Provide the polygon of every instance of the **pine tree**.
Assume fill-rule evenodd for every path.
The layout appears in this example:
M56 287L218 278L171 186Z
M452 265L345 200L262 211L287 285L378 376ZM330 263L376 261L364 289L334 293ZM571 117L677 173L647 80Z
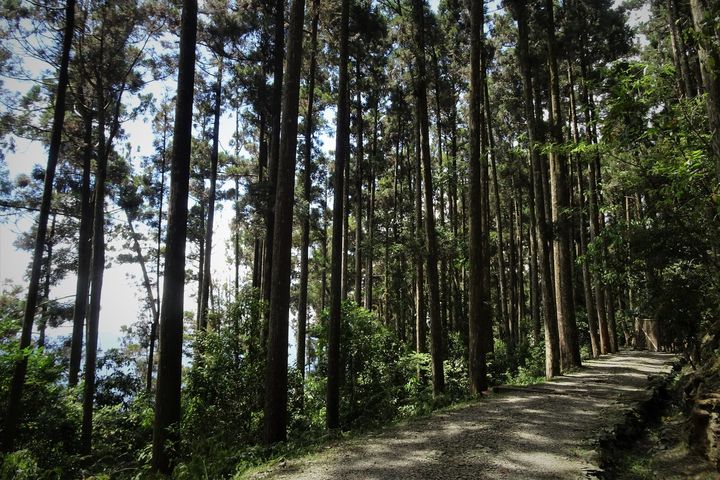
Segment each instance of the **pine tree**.
M182 362L183 316L185 277L185 253L190 165L190 147L192 135L192 112L194 89L195 53L197 30L197 0L184 0L181 21L177 95L173 141L170 194L165 260L165 271L160 319L160 356L155 403L155 415L153 431L152 470L168 475L172 470L171 443L177 440L177 430L174 430L181 418L180 399Z

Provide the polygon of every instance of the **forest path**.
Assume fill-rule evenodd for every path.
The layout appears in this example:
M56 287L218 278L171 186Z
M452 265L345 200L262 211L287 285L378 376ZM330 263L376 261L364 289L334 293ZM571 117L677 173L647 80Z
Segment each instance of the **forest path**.
M290 460L263 472L255 473L252 478L269 478L302 480L347 479L385 480L396 479L569 479L588 478L588 473L598 469L597 439L603 432L621 421L625 411L649 396L647 376L668 373L675 357L669 354L628 351L586 362L581 370L526 390L514 389L492 395L472 405L412 420L372 435L366 435L327 448L322 453L309 457Z

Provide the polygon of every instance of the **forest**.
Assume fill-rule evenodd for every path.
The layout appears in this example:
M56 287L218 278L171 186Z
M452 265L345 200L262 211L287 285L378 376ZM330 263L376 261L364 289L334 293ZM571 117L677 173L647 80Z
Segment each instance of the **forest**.
M0 303L0 479L235 478L265 463L300 455L322 445L466 402L482 402L497 385L537 385L586 369L585 363L633 349L670 352L720 393L720 3L708 0L215 0L5 0L0 6L0 226L25 225L13 238L16 250L0 251L3 262L25 251L24 284L3 283ZM126 281L136 296L115 298L127 306L141 298L138 318L125 317L121 338L107 349L98 336L111 311L103 301L120 295L105 274L121 265L134 272ZM25 173L11 176L9 166L22 141L41 145L42 158L22 158ZM152 143L151 152L140 154L138 130ZM73 294L60 296L58 286L70 284Z

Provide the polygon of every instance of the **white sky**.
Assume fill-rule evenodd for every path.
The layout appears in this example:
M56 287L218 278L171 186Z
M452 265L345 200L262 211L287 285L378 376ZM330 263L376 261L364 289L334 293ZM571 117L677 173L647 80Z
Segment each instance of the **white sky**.
M122 325L128 326L139 320L145 299L145 290L139 282L142 274L138 263L128 264L119 264L113 261L117 253L135 253L122 250L120 243L116 242L117 252L108 252L108 259L112 264L105 272L101 302L100 335L99 342L100 348L108 348L119 345ZM5 290L11 285L27 286L25 275L32 256L28 252L16 249L13 244L19 233L29 230L36 215L35 211L20 214L8 223L0 223L0 288ZM229 227L234 211L229 203L225 208L216 210L212 265L213 269L212 275L214 282L220 284L234 280L234 266L227 261L231 252L226 248L231 235ZM15 137L16 150L5 155L11 181L21 174L29 174L36 163L44 167L47 161L47 151L42 144ZM123 125L132 148L133 159L137 164L141 159L153 153L153 138L148 118L139 118ZM76 276L70 275L50 291L50 299L58 299L74 295ZM234 114L223 115L221 126L221 148L229 148L235 125ZM6 89L23 93L31 87L30 83L4 78ZM185 310L194 311L196 286L193 282L186 286ZM24 66L36 76L48 67L35 60L25 59ZM171 80L165 85L155 84L148 89L161 99L163 88L174 89L175 81ZM68 336L72 328L69 322L59 328L49 332L49 336ZM219 181L218 191L226 189ZM108 202L106 210L111 210L114 206ZM117 219L124 222L124 217L120 214ZM72 297L64 300L71 303ZM156 281L151 273L151 281ZM134 225L141 231L140 225Z

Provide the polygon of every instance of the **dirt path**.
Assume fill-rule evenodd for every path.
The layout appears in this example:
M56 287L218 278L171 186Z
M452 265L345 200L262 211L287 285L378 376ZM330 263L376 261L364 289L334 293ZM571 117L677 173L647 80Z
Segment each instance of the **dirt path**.
M596 440L604 429L609 429L621 420L624 411L647 396L648 376L669 372L673 356L665 354L640 352L625 352L586 362L583 370L524 391L516 390L495 394L469 407L436 414L393 427L381 433L362 437L327 449L319 455L290 461L265 472L256 473L252 478L269 478L301 480L362 479L570 479L587 478L590 472L597 470Z

